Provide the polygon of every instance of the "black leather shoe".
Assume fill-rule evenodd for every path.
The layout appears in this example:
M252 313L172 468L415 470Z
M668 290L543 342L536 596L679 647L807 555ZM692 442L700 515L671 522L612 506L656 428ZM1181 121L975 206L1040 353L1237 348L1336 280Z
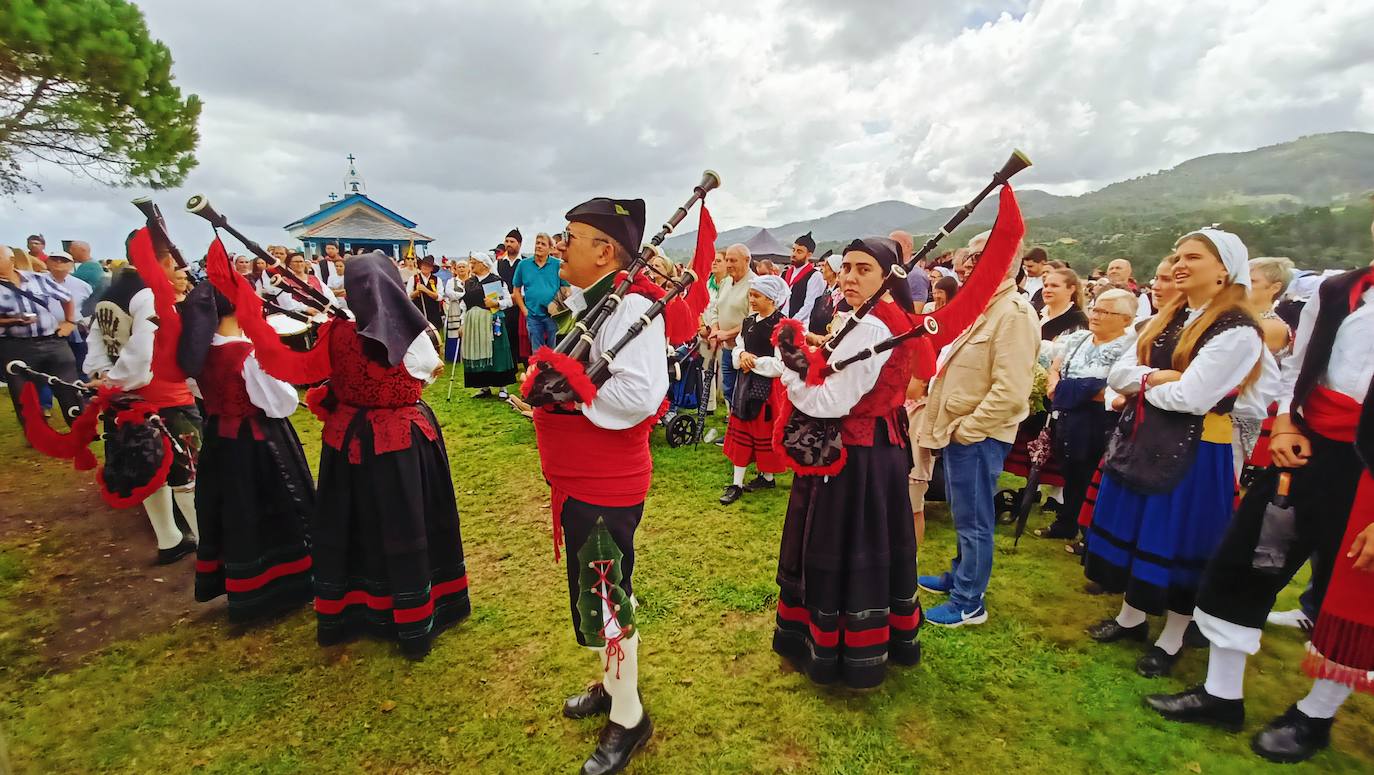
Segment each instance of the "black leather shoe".
M174 547L167 549L159 549L155 563L157 565L166 565L171 564L179 560L183 557L196 551L197 547L196 542L186 537L181 543Z
M1277 763L1298 763L1310 758L1330 744L1330 735L1333 719L1319 719L1311 718L1292 706L1284 714L1272 721L1252 738L1251 747L1254 752L1266 760Z
M599 682L589 685L584 693L568 698L565 702L563 708L563 716L572 719L579 719L609 714L612 704L612 698L606 691L603 684Z
M772 489L776 487L776 482L772 479L765 479L762 475L758 475L752 480L745 484L743 488L744 492L753 492L765 489Z
M596 750L583 765L581 771L582 775L608 775L622 771L629 763L634 754L647 743L651 736L653 727L649 715L645 712L639 724L632 728L626 728L609 720L601 732Z
M1121 625L1113 618L1108 618L1088 628L1087 632L1092 639L1100 643L1109 643L1124 640L1132 640L1140 642L1146 642L1148 635L1148 622L1144 622L1139 625L1128 628Z
M1166 676L1170 674L1174 665L1181 655L1182 649L1172 656L1156 645L1151 647L1137 662L1136 669L1141 676L1148 678L1156 678Z
M1204 686L1200 685L1181 693L1172 695L1160 694L1149 695L1144 698L1145 704L1167 719L1174 721L1215 725L1232 732L1239 732L1244 725L1245 713L1243 700L1227 700L1214 697L1208 694Z
M1039 538L1061 540L1072 540L1077 538L1078 534L1078 529L1076 525L1068 525L1062 524L1057 521L1047 527L1035 530L1033 534Z
M741 498L744 491L743 487L731 484L725 488L722 495L719 499L720 505L729 505L735 502Z

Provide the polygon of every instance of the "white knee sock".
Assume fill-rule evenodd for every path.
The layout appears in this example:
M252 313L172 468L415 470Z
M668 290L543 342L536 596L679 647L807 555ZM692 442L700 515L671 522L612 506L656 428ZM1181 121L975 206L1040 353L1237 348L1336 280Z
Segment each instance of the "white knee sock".
M183 539L183 535L176 525L173 514L171 488L165 485L152 493L143 503L145 509L156 536L158 549L169 549L177 546Z
M1314 682L1311 690L1308 695L1298 702L1296 706L1298 710L1310 718L1319 719L1331 719L1344 702L1353 692L1352 688L1344 684L1325 679L1319 679Z
M1165 625L1155 645L1171 655L1177 654L1182 647L1185 633L1193 617L1188 615L1170 611L1167 614Z
M604 648L599 650L602 655L602 665L605 670L603 677L603 686L612 699L612 705L609 716L610 720L626 728L632 728L641 722L644 714L637 687L638 670L637 655L639 640L637 633L632 637L621 641L620 646L623 651L623 660L618 660L616 656L612 655L607 666Z
M1247 656L1245 652L1211 645L1209 653L1207 676L1204 687L1208 694L1219 699L1238 700L1243 699L1243 682Z
M734 466L733 472L733 484L736 486L743 486L745 477L747 470L747 466Z
M767 481L774 481L774 474L770 473L761 473L761 476Z
M173 497L190 529L192 540L199 540L198 519L195 501L195 493L193 489L173 490Z
M1123 627L1129 628L1138 626L1147 621L1147 616L1145 612L1130 605L1123 601L1122 609L1116 618L1117 623Z

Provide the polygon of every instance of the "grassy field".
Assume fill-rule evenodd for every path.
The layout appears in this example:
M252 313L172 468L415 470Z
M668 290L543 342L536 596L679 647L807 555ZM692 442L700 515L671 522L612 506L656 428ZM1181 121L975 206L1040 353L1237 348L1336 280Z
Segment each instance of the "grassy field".
M529 424L502 404L459 398L444 402L442 381L429 395L444 426L461 513L475 613L439 639L427 661L406 662L389 645L367 641L323 650L314 643L314 614L305 610L241 634L228 625L221 606L195 606L188 592L192 565L93 579L75 597L60 579L82 556L111 556L100 521L116 518L99 507L86 477L20 448L12 416L0 411L0 451L10 461L0 491L0 730L0 772L6 747L15 772L242 773L574 772L592 748L600 722L562 719L559 704L596 674L593 659L573 642L561 566L553 560L547 502ZM923 629L924 660L917 668L895 669L881 689L862 694L821 688L783 667L769 648L777 586L772 582L787 488L750 496L726 509L715 502L730 470L717 447L669 449L655 433L656 478L639 536L636 590L642 605L642 691L657 734L630 771L640 773L759 772L984 772L1251 773L1268 768L1248 750L1248 736L1169 724L1142 707L1140 696L1201 681L1205 655L1189 653L1172 679L1149 681L1134 674L1135 648L1091 644L1082 629L1116 609L1119 600L1084 594L1081 571L1058 543L1028 538L1015 550L1007 529L999 531L987 626L950 631ZM1295 631L1273 631L1248 674L1249 733L1303 694L1308 682L1300 672L1301 636ZM52 657L53 644L77 636L58 624L77 596L108 606L149 587L167 591L147 604L149 626L93 643L78 659ZM1305 771L1374 772L1374 702L1362 695L1349 702L1337 726L1334 745ZM955 536L942 507L934 506L920 562L931 571L949 561ZM90 511L90 530L43 534L38 507ZM319 444L316 422L303 412L295 419L313 459ZM152 538L145 525L127 543L151 558ZM1299 589L1292 587L1280 603L1291 606Z

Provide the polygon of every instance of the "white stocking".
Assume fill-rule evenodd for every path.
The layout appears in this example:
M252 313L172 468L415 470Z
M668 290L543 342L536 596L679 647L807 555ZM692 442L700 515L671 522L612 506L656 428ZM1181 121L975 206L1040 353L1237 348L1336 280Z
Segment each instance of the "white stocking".
M1353 690L1350 686L1326 679L1318 679L1314 683L1309 694L1297 703L1297 709L1309 718L1320 719L1331 719L1347 698L1352 694Z
M192 540L199 541L198 520L194 488L184 489L173 490L173 497L190 529Z
M1185 633L1193 617L1172 611L1168 611L1164 627L1155 645L1170 655L1177 654L1183 645Z
M599 649L603 660L602 665L606 669L603 675L603 686L612 699L612 705L609 716L610 720L626 728L632 728L639 724L643 717L643 709L637 688L638 670L637 655L639 640L637 633L632 637L621 641L619 645L623 652L623 661L612 655L609 660L609 667L606 663L605 648Z
M1247 656L1245 652L1211 645L1209 653L1207 676L1204 686L1206 693L1218 699L1239 700L1243 698L1243 682Z
M1116 618L1117 623L1122 627L1131 628L1147 622L1147 616L1145 612L1123 601L1122 609Z
M165 485L153 492L143 503L145 509L156 536L159 549L171 549L180 544L183 539L183 535L176 525L173 514L171 488Z

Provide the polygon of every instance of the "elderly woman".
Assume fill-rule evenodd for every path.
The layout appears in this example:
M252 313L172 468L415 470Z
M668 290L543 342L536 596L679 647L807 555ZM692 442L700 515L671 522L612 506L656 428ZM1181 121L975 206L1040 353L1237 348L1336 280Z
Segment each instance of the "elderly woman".
M508 287L495 270L496 262L489 252L473 255L472 267L473 272L464 285L462 301L466 308L463 320L463 343L464 387L479 389L474 398L492 398L492 388L499 388L499 398L507 398L505 387L515 382L515 364L510 339L515 332L505 329L505 316L498 313L511 307L513 303Z
M1148 639L1148 615L1168 615L1157 642L1137 661L1136 671L1149 678L1168 674L1180 655L1203 568L1219 544L1231 517L1234 488L1231 416L1238 392L1244 396L1259 381L1266 352L1248 297L1250 281L1247 249L1236 235L1210 227L1182 235L1175 248L1179 259L1172 270L1179 295L1144 325L1135 348L1128 348L1107 375L1110 386L1129 398L1103 466L1104 474L1087 540L1086 575L1109 592L1125 594L1120 614L1090 627L1087 634L1099 643Z
M445 349L445 360L452 363L459 359L462 333L463 317L466 308L463 302L466 281L471 275L471 261L467 258L460 258L452 264L453 276L444 283L442 294L446 302Z
M1249 301L1254 312L1259 319L1266 346L1276 358L1282 358L1288 350L1292 340L1292 331L1275 311L1275 306L1286 290L1293 278L1294 264L1291 259L1284 257L1258 257L1250 261L1252 284L1249 294Z
M1064 477L1063 507L1050 527L1035 531L1042 538L1074 540L1078 533L1077 518L1095 470L1105 450L1108 435L1118 414L1104 404L1108 372L1132 342L1129 332L1137 307L1137 299L1127 291L1113 288L1099 296L1089 314L1088 329L1068 333L1053 345L1047 392L1056 416L1054 436L1055 449Z

